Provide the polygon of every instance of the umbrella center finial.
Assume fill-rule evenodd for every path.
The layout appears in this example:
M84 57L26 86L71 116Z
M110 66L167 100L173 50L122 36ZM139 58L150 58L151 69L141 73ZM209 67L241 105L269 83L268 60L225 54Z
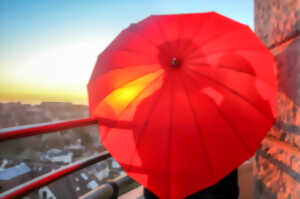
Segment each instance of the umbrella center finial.
M172 67L176 67L180 66L180 60L178 58L174 57L173 57L171 61L171 65Z

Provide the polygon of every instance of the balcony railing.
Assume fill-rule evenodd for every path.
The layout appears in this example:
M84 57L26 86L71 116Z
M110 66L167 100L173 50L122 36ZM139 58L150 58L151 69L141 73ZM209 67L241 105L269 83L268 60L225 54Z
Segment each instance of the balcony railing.
M103 152L75 162L40 176L4 192L0 193L0 198L3 199L20 198L40 188L65 177L81 169L86 168L94 164L106 160L112 156L106 151ZM100 120L96 120L87 118L87 119L67 121L41 124L2 129L0 131L0 144L7 140L16 139L24 137L50 133L57 131L86 126L94 125L100 122L103 122L107 124L112 124L112 121ZM111 182L106 183L79 197L81 199L112 199L137 187L137 183L127 176L121 176ZM248 180L252 178L252 163L248 161L239 168L240 199L247 199L252 198L252 183ZM119 127L126 128L131 124L124 123ZM123 195L127 198L137 198L136 193L134 197ZM138 195L142 194L139 191Z
M96 163L107 159L112 156L105 150L103 153L97 154L85 159L83 159L43 175L32 180L19 185L15 187L0 194L0 198L3 199L19 198L28 194L33 191L38 189L48 184L58 180L79 170L90 166ZM1 129L0 132L0 143L7 140L43 134L50 133L57 131L69 129L97 124L98 120L88 118L86 119L58 122L46 123L34 125L11 128ZM108 198L117 197L119 193L127 191L125 187L131 184L135 184L133 180L127 176L122 176L117 179L113 182L107 183L86 194L79 198L83 199L103 198ZM135 185L131 187L136 187L136 183Z

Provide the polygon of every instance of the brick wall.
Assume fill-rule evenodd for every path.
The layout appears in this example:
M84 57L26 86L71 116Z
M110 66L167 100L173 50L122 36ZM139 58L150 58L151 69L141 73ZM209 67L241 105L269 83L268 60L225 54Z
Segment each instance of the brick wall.
M257 152L254 163L254 195L256 199L300 199L300 0L254 0L255 4L255 31L260 38L271 51L275 57L279 91L277 117L277 122L266 138Z

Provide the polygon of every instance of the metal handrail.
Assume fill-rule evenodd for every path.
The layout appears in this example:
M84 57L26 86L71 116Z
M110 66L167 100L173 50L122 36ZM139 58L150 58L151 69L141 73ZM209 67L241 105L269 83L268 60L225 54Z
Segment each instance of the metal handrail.
M107 199L114 198L111 196L116 195L120 195L128 191L128 189L126 189L130 184L132 189L139 186L140 185L133 180L133 179L126 175L122 175L124 176L120 176L117 178L113 180L115 181L108 183L106 183L91 191L78 198L81 199L99 199L99 198L103 199ZM116 189L117 186L117 191Z
M104 125L108 127L126 129L132 128L132 123L125 121L120 121L112 120L104 118L86 118L84 119L55 122L43 123L31 125L21 126L10 128L0 129L0 142L7 140L15 139L25 137L56 132L56 131L69 129L73 128L86 126L96 124L100 124ZM76 171L111 157L110 152L103 152L99 154L86 159L80 160L76 162L58 169L17 186L0 194L0 198L3 199L17 198L25 195L39 188L59 179ZM133 182L127 177L123 177L125 178L119 182ZM103 192L107 191L107 188L104 188ZM98 190L97 194L100 192ZM103 186L107 187L108 185Z
M24 137L37 135L42 134L55 132L59 130L63 130L68 129L96 124L98 123L98 120L90 118L84 118L86 119L72 120L68 121L52 122L40 124L21 126L10 128L0 129L0 142L2 141L19 138Z
M29 193L32 191L59 179L72 173L76 171L94 164L100 161L102 161L111 157L110 153L106 151L99 154L92 156L92 157L81 160L53 171L36 178L28 182L26 182L20 185L0 194L0 198L3 199L9 199L19 197Z
M0 129L0 142L2 141L24 137L31 136L48 133L54 132L60 130L70 129L72 128L86 126L96 124L100 124L109 127L113 128L126 129L132 129L132 123L127 121L111 120L113 119L102 118L98 117L100 118L88 118L76 120L63 121L57 122L52 122L40 124L22 126L11 128Z
M76 162L58 169L17 186L0 194L0 198L6 199L19 197L29 193L32 191L59 179L76 171L111 157L111 155L107 152L103 152L86 159L80 160ZM32 125L28 125L15 127L11 128L0 129L0 142L2 141L31 136L42 134L46 134L55 132L61 130L92 125L98 123L98 120L90 118L86 118L84 119L74 120L54 122L36 124Z

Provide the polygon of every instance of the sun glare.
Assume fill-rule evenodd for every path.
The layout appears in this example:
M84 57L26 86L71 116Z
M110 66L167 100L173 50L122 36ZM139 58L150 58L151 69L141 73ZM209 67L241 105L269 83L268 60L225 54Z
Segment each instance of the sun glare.
M162 74L162 70L158 70L158 71L148 74L136 80L131 82L120 88L114 91L103 100L105 104L106 102L112 108L116 114L118 114L123 111L130 102L140 94L154 79L158 77Z
M112 118L121 114L128 106L131 103L137 106L141 100L150 95L157 89L161 86L162 80L153 87L152 82L162 76L164 70L160 70L148 74L128 83L120 88L113 91L107 96L101 102L94 111L93 114L98 113L96 114L101 116ZM152 88L148 88L150 83ZM139 100L136 102L134 101Z
M69 87L75 90L81 90L86 87L87 82L91 73L97 58L97 56L100 52L101 44L92 41L72 44L62 46L58 46L54 48L45 50L38 53L29 58L25 63L28 69L28 73L34 75L35 79L31 81L37 85L39 84L53 86L57 88L64 87Z
M17 66L15 70L11 70L2 81L6 81L1 91L4 99L0 99L2 101L17 101L26 101L26 99L31 97L33 101L68 101L76 103L82 103L87 104L87 91L86 86L95 64L97 57L107 44L108 40L104 42L95 40L80 42L82 43L66 44L46 49L39 52L34 52L23 60L18 60L16 63Z

